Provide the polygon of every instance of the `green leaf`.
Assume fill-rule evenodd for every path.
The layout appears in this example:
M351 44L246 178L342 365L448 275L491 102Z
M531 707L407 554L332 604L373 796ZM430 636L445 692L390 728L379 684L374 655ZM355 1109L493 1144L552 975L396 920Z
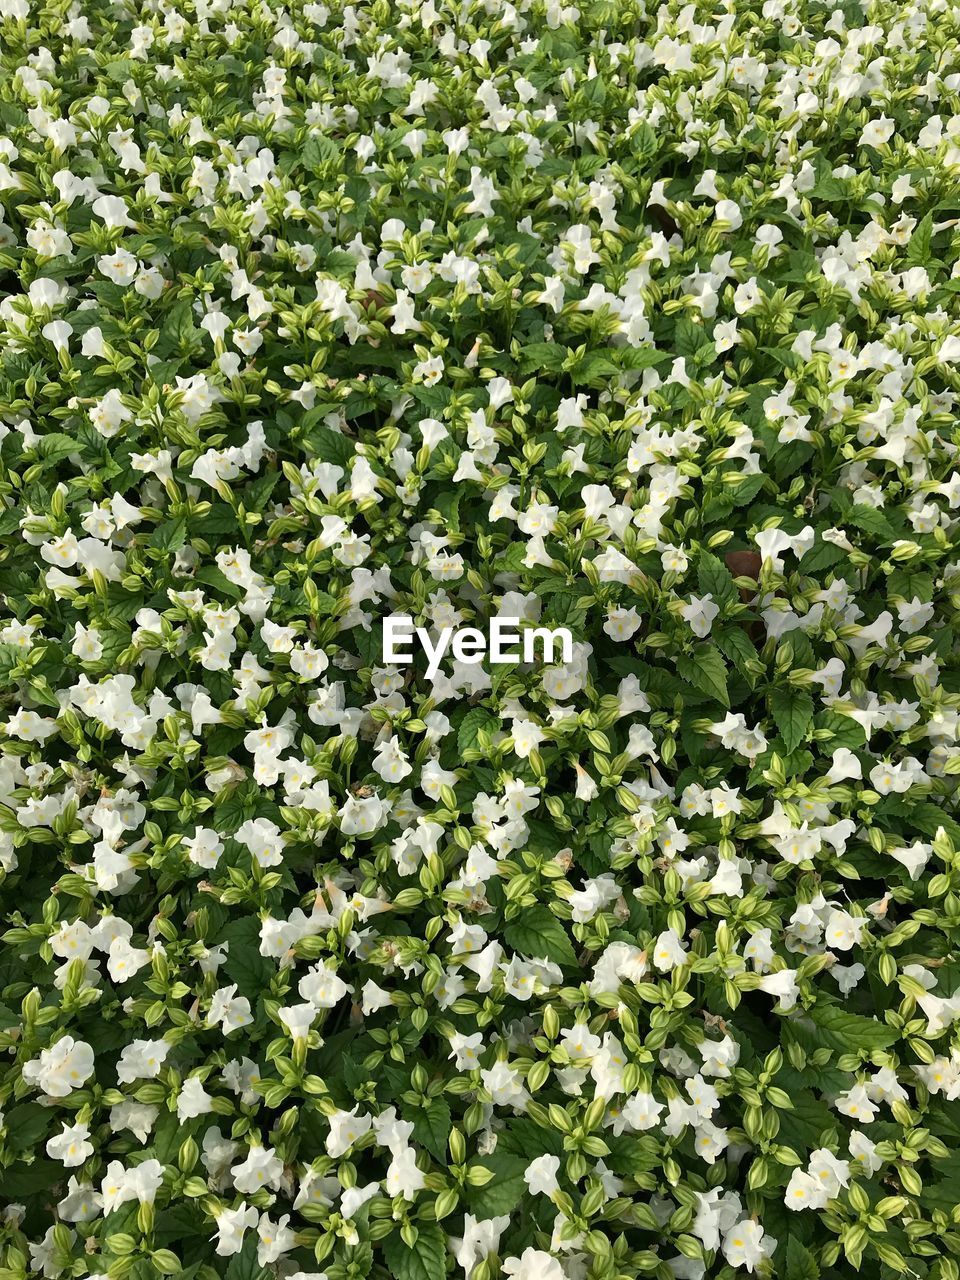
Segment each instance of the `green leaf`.
M163 522L155 529L150 541L150 545L155 548L168 551L177 551L185 544L187 535L187 524L184 517L177 518Z
M507 942L514 950L531 959L547 959L556 963L575 967L578 963L572 944L560 921L546 906L538 905L523 911L520 917L505 926L504 935Z
M520 353L520 369L523 374L537 371L560 372L569 353L567 348L556 343L541 342L528 344L522 347Z
M441 1162L445 1164L447 1159L447 1141L451 1128L451 1114L449 1105L442 1099L436 1098L429 1101L426 1107L413 1110L408 1114L414 1125L413 1137Z
M384 1243L383 1250L392 1280L444 1280L446 1273L446 1236L441 1227L435 1224L417 1222L418 1237L413 1249L409 1249L399 1234L389 1236Z
M625 370L642 370L663 362L669 358L669 353L659 350L652 344L639 347L624 347L617 350L616 360L620 367Z
M875 508L864 504L859 504L852 507L846 518L851 523L863 531L883 541L892 543L895 539L896 535L887 518L884 514Z
M838 1005L817 1005L809 1011L809 1015L820 1031L820 1039L823 1044L837 1052L850 1052L858 1049L869 1050L886 1048L895 1043L899 1037L895 1029L877 1019L846 1011Z
M276 971L272 961L260 955L259 920L250 916L229 922L218 941L230 943L224 968L231 981L237 983L240 995L248 996L252 1005L261 993L267 989Z
M618 372L617 364L606 354L594 352L584 357L570 372L570 377L574 386L594 386L599 388L607 383L611 377Z
M271 471L260 476L243 487L243 505L247 512L253 511L260 512L264 510L273 490L281 478L281 473L277 471Z
M821 751L831 756L835 750L842 748L855 750L865 744L866 739L863 727L851 717L839 714L828 710L815 716L815 727L830 730L832 737L817 744Z
M793 752L803 741L813 719L814 705L811 695L804 690L787 685L770 691L769 696L770 711L788 752Z
M313 136L308 139L302 151L302 161L305 168L312 171L323 165L338 161L340 156L340 151L335 142L329 138L322 136Z
M677 658L677 668L682 678L692 685L720 703L727 709L730 705L727 684L727 669L722 656L717 647L712 644L701 644L696 647L692 656L682 655Z
M223 1280L273 1280L273 1273L266 1268L260 1266L257 1260L257 1254L259 1241L255 1232L247 1232L241 1252L233 1256L223 1272Z
M502 726L498 718L485 708L481 707L472 707L466 714L460 724L457 736L458 753L462 757L465 750L483 750L480 744L478 735L481 730L491 736L500 731Z
M819 1280L820 1270L814 1256L796 1236L792 1235L788 1237L786 1249L786 1265L785 1280Z
M930 800L911 803L909 793L905 796L894 795L885 797L880 808L881 813L903 816L913 832L930 837L935 837L939 828L943 828L956 844L960 844L960 823L949 813Z
M732 661L740 674L752 688L757 678L749 669L748 664L757 660L757 651L747 634L738 626L734 625L716 632L714 637L717 645L725 657Z
M928 212L912 232L906 254L906 260L909 266L919 265L923 266L927 265L931 257L931 246L933 231L933 217L932 212Z
M586 613L586 608L582 603L581 598L574 592L562 587L550 595L546 603L546 612L549 616L542 619L542 623L548 622L556 626L566 626L574 632L582 627Z
M470 1195L470 1211L479 1219L511 1214L516 1208L527 1189L523 1176L530 1159L498 1152L478 1163L494 1172L494 1177L484 1187L474 1190ZM536 1151L529 1154L531 1159L542 1152Z
M373 667L383 665L383 631L382 624L379 620L375 620L369 631L357 626L352 633L353 637L352 649L366 667Z
M698 573L698 583L701 594L709 594L717 605L723 606L735 603L739 600L739 592L729 571L720 559L708 551L702 550L699 556L697 569Z
M887 580L888 595L901 597L908 602L917 597L922 603L928 603L933 599L934 589L934 579L930 573L906 568L898 568L893 571Z
M0 1171L0 1198L11 1203L22 1197L48 1193L51 1186L55 1185L57 1177L62 1175L63 1166L46 1159L33 1156L29 1163L15 1163Z
M701 350L709 357L715 356L715 347L711 336L707 333L704 324L685 318L680 318L675 325L673 345L677 354L687 359L697 359Z
M632 130L629 136L630 145L635 154L642 156L651 156L655 154L658 148L658 137L656 131L644 120Z
M72 454L80 452L81 447L79 442L66 434L57 432L51 432L39 438L36 448L38 453L47 465L54 465L62 461Z
M194 322L193 313L193 305L190 299L184 299L175 303L166 314L160 332L162 351L164 356L186 352L200 341L200 333Z
M319 461L334 463L349 471L349 464L354 456L356 442L342 433L316 423L303 432L303 442L315 455Z
M31 1147L37 1147L50 1129L54 1117L51 1108L30 1102L13 1107L6 1112L5 1122L11 1149L15 1151L29 1151Z

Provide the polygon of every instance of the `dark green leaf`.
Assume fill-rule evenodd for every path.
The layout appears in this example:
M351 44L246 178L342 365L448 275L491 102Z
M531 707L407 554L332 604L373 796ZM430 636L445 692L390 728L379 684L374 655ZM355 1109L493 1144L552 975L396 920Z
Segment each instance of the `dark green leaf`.
M273 1280L273 1273L268 1269L259 1265L257 1258L259 1240L255 1232L247 1231L241 1252L231 1258L222 1273L223 1280Z
M838 1052L844 1053L859 1050L870 1050L886 1048L895 1043L899 1037L895 1029L877 1019L846 1011L837 1005L816 1004L810 1012L810 1016L819 1029L821 1043Z
M788 752L793 752L803 742L813 719L814 705L811 695L804 690L788 685L773 689L769 692L769 701L771 714Z
M448 1159L447 1142L451 1127L451 1114L449 1105L441 1098L431 1099L425 1108L412 1109L408 1117L414 1124L413 1138L424 1146L444 1165Z
M739 592L728 569L719 558L708 551L702 550L699 555L697 568L699 590L702 595L709 594L715 603L722 607L739 601Z
M821 1272L814 1256L796 1236L792 1235L788 1237L786 1251L786 1269L785 1280L818 1280Z
M510 947L524 956L533 959L545 958L558 964L577 966L577 959L573 947L561 921L544 906L535 906L524 910L518 919L507 924L504 931L506 940Z
M383 1250L392 1280L444 1280L446 1273L446 1235L439 1225L421 1222L417 1223L418 1237L413 1249L409 1249L398 1232L385 1240Z
M484 1186L473 1191L470 1196L470 1211L479 1219L511 1214L515 1210L526 1190L524 1174L530 1159L542 1152L530 1152L529 1159L498 1152L480 1161L481 1165L493 1171L494 1178Z
M727 669L723 658L717 647L712 644L701 644L696 647L692 656L682 655L677 658L677 668L682 678L689 683L726 707L730 706L727 684Z
M472 707L466 714L460 724L457 735L457 742L458 752L462 756L465 750L482 750L478 735L482 731L491 736L500 731L502 727L500 720L489 711L481 707Z

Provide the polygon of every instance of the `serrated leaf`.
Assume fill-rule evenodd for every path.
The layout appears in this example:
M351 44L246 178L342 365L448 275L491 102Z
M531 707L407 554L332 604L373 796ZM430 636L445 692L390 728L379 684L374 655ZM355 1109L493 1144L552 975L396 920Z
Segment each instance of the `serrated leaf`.
M355 451L355 442L342 433L321 425L312 425L304 433L303 440L320 461L333 463L347 469Z
M683 679L720 703L726 708L730 706L727 682L727 668L719 649L714 644L701 644L696 647L692 656L682 655L676 660L679 673Z
M541 342L528 344L521 348L520 355L520 369L523 374L536 371L545 371L556 372L560 371L569 353L567 348L556 343Z
M444 1280L446 1273L446 1238L442 1228L435 1224L417 1222L418 1237L413 1249L408 1248L399 1233L390 1236L384 1241L383 1252L393 1280Z
M511 1214L516 1209L526 1190L524 1174L529 1161L523 1157L497 1152L479 1162L494 1173L494 1178L483 1187L473 1190L469 1197L469 1208L476 1218L482 1219ZM532 1152L531 1157L536 1154L541 1152Z
M729 571L720 559L708 551L702 550L699 555L697 567L699 589L702 595L709 594L715 603L721 606L737 603L739 597L738 590Z
M492 736L502 728L500 721L487 709L479 707L469 709L460 724L457 735L457 743L458 751L461 757L466 750L481 750L478 735L481 730Z
M265 1267L261 1267L257 1260L258 1243L257 1234L248 1232L244 1240L242 1249L240 1253L232 1257L222 1273L224 1280L271 1280L271 1272Z
M931 246L933 231L933 217L932 212L928 212L913 230L907 247L906 260L909 266L919 265L923 266L927 265L931 257Z
M858 504L852 507L845 519L863 531L885 542L893 542L896 536L886 516L876 508L862 504Z
M544 906L535 906L525 910L519 918L505 925L504 935L509 946L522 955L532 959L546 959L562 965L577 966L577 959L570 940L560 920Z
M591 353L584 357L570 372L570 377L574 386L601 386L619 371L615 362L608 355L601 353Z
M829 729L833 736L829 739L817 744L820 750L829 755L841 748L855 750L865 744L866 738L863 728L858 721L849 716L842 715L833 711L826 711L815 716L815 724L817 728Z
M895 1029L877 1019L846 1011L837 1005L817 1004L809 1011L809 1015L820 1031L820 1042L837 1052L851 1052L859 1049L868 1050L887 1048L900 1038Z
M270 960L260 955L259 921L255 918L248 917L231 921L224 929L219 941L229 943L229 949L223 966L231 981L238 985L239 994L247 996L253 1004L259 994L268 987L275 970Z
M168 551L175 551L180 549L185 543L187 535L187 522L182 516L162 523L155 530L149 542L152 547Z
M376 619L368 631L358 626L352 633L354 637L351 647L354 652L361 660L364 666L371 667L381 666L384 662L383 630L382 623Z
M715 353L715 347L712 338L706 330L704 325L687 318L680 318L674 328L673 346L677 354L687 359L696 359L701 351L712 357Z
M773 719L789 753L795 751L802 743L813 719L814 707L812 696L804 690L787 685L770 691L769 698L770 709Z
M895 795L885 798L881 811L885 814L902 815L915 832L930 837L936 836L938 829L942 827L956 844L960 844L960 826L955 817L929 800L911 803L909 795L905 797Z
M72 454L79 452L81 447L79 442L66 434L57 432L50 432L39 438L37 445L37 452L47 466L52 466L62 461Z
M413 1134L414 1140L424 1146L442 1163L447 1163L447 1141L451 1128L451 1114L449 1105L441 1098L430 1099L426 1107L411 1110L408 1117L414 1124Z
M716 632L714 637L719 650L734 664L738 671L752 688L756 678L750 670L748 664L757 659L757 650L743 629L737 626L732 626Z
M334 141L326 136L311 136L305 144L302 153L303 166L311 171L319 167L339 160L340 150Z
M787 1239L786 1252L786 1265L785 1280L819 1280L820 1270L814 1256L796 1236L792 1235Z
M194 322L192 301L184 298L173 305L164 318L160 332L161 341L160 346L162 355L166 356L189 349L200 340L200 334Z

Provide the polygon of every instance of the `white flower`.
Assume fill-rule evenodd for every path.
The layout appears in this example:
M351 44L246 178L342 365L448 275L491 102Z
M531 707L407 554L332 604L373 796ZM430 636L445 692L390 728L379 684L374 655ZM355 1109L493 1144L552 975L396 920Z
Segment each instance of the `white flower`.
M120 1084L128 1084L138 1079L152 1079L158 1075L171 1049L170 1043L163 1039L153 1040L145 1040L135 1039L123 1047L117 1066L117 1077Z
M74 1168L83 1164L94 1152L95 1148L89 1140L90 1130L86 1123L77 1123L72 1125L64 1124L61 1133L48 1140L45 1151L51 1159L60 1161L66 1168Z
M565 1273L559 1261L548 1253L528 1246L519 1257L513 1256L505 1258L503 1262L503 1273L514 1280L566 1280Z
M120 392L113 387L89 410L90 419L97 431L106 438L111 438L118 433L123 423L131 420L133 416L132 411L124 405Z
M557 1176L561 1163L559 1157L547 1154L536 1158L527 1167L524 1173L524 1179L531 1195L541 1195L552 1196L559 1188Z
M343 1155L371 1129L372 1117L368 1114L358 1114L359 1107L354 1107L350 1112L337 1111L327 1117L329 1130L325 1143L327 1154L335 1158Z
M281 1008L277 1011L278 1016L295 1042L301 1042L307 1039L317 1012L316 1007L309 1002Z
M39 1060L28 1062L23 1069L23 1079L51 1097L67 1097L76 1089L80 1089L94 1073L94 1053L90 1045L68 1035L59 1039L51 1048L40 1051Z
M394 1153L387 1170L385 1182L387 1194L392 1197L401 1196L411 1201L416 1198L416 1193L425 1186L425 1174L416 1166L416 1152L413 1147L406 1147Z
M893 135L895 127L895 122L882 114L878 119L869 121L864 127L859 137L859 145L877 147L888 141Z
M341 979L335 971L318 964L308 972L300 981L298 985L299 994L316 1009L334 1007L353 989Z
M243 1161L231 1167L230 1171L236 1188L241 1194L251 1194L266 1187L278 1189L283 1171L282 1161L277 1157L274 1149L261 1146L252 1146Z
M750 1219L743 1219L731 1226L724 1236L722 1244L723 1253L728 1263L736 1268L743 1268L752 1273L763 1258L771 1244L770 1240L765 1238L763 1228L756 1222Z
M219 1256L233 1256L241 1252L245 1230L258 1227L260 1215L256 1208L242 1204L234 1209L223 1208L216 1216L217 1234L217 1246L216 1251Z
M258 1264L262 1267L277 1261L296 1246L296 1234L288 1225L291 1215L285 1214L276 1222L272 1221L266 1212L260 1218L258 1225L259 1244L257 1254Z
M224 850L224 846L216 831L210 828L202 827L197 827L191 837L181 837L181 842L188 853L189 860L202 868L211 869L216 866Z
M211 1112L213 1100L211 1096L205 1091L199 1078L191 1075L182 1086L177 1101L177 1116L181 1124L197 1116Z
M270 867L282 864L283 843L279 827L269 819L258 818L245 821L237 830L234 838L245 846L257 861L261 867Z
M685 962L687 954L680 939L673 929L663 931L653 944L652 957L654 965L661 971L668 971Z
M689 601L680 611L681 615L689 625L695 636L702 639L710 633L713 620L718 616L720 609L709 593L701 597L692 596Z
M825 1207L830 1197L826 1189L816 1177L801 1169L793 1169L784 1194L784 1202L789 1210L798 1211L809 1208L814 1209L821 1209Z
M109 255L100 256L97 264L100 272L113 282L120 285L128 285L134 281L141 266L136 257L125 250L120 249Z
M162 1183L164 1167L158 1160L152 1158L126 1169L120 1161L110 1161L101 1185L104 1214L108 1214L128 1201L137 1201L141 1204L153 1204Z
M227 987L223 987L214 992L207 1016L207 1025L211 1026L219 1024L224 1035L228 1035L253 1022L251 1007L248 998L236 995L237 983Z

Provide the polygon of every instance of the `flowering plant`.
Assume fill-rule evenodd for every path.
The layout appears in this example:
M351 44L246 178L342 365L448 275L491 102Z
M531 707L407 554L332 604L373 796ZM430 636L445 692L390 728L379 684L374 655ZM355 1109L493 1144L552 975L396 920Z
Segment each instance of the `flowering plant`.
M881 1277L960 1279L960 932L960 603L957 397L960 392L960 84L953 4L795 0L648 6L636 0L399 0L398 4L0 0L0 896L0 1279L183 1276L204 1280L584 1280ZM571 633L568 659L396 666L383 661L383 620L400 614L428 633L505 619Z

